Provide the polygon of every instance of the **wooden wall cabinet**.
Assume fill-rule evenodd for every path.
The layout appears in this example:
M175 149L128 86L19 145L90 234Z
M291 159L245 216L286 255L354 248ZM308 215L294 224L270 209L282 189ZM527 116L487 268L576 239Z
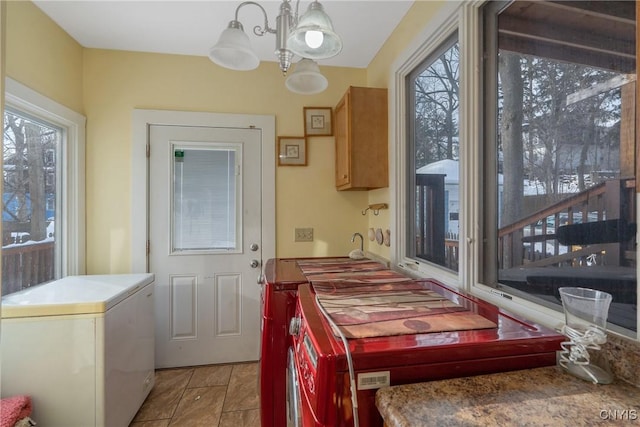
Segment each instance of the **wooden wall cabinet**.
M335 117L334 124L335 128L336 164L336 186L338 190L367 190L388 187L388 112L387 89L379 88L355 87L351 85L335 108Z

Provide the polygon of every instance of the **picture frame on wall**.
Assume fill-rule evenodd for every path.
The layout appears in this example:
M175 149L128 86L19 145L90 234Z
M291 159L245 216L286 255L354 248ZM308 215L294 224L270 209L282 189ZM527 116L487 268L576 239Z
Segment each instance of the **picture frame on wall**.
M306 138L304 137L280 136L282 137L278 137L278 166L307 166L306 143Z
M333 134L332 107L304 107L304 130L305 136L332 136Z

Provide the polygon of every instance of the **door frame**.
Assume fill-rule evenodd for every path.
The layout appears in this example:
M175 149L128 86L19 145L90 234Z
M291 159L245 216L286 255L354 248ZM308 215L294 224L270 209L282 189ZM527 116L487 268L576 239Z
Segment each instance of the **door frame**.
M149 126L156 125L194 126L252 129L260 129L262 151L261 156L262 174L261 178L262 206L261 224L262 232L262 261L275 257L276 220L275 215L275 162L273 157L275 152L275 116L267 115L223 114L217 113L134 109L132 115L131 192L131 272L136 273L149 273L149 259L147 251L147 243L149 237L149 161L146 150L149 145Z

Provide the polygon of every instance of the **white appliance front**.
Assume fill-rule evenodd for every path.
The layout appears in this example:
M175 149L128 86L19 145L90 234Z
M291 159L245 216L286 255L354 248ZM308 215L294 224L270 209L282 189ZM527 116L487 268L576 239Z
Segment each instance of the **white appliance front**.
M32 287L2 299L1 380L1 396L30 395L33 406L32 419L39 424L53 427L126 426L130 423L154 384L154 276L150 274L127 275L74 276Z

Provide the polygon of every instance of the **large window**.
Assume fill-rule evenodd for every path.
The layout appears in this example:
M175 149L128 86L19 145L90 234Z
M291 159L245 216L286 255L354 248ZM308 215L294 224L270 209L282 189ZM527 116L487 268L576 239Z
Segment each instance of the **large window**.
M30 286L51 280L56 277L56 271L60 269L56 260L60 256L56 252L56 225L57 190L59 186L58 162L63 134L62 130L51 123L37 119L20 110L7 107L4 116L3 161L2 241L3 273L3 295L9 294Z
M2 296L70 274L84 273L84 210L83 206L84 180L84 152L83 148L84 130L84 118L52 101L13 81L8 80L3 126L2 258Z
M485 68L485 153L488 167L485 175L488 200L498 201L484 211L495 213L486 218L485 227L495 244L488 245L484 255L485 283L544 305L560 306L558 287L579 286L610 292L614 299L608 318L612 324L635 331L637 325L635 165L635 6L633 2L611 2L603 9L592 2L571 2L561 5L548 2L516 2L509 4L490 3L482 10L485 33L484 56L490 64Z
M398 218L398 234L402 240L397 254L398 264L422 275L435 277L530 316L541 316L554 325L563 318L558 287L577 286L604 290L614 296L609 315L609 328L631 336L637 336L636 219L636 113L635 2L550 2L513 1L446 5L451 14L441 13L425 32L425 44L408 54L405 63L396 70L396 86L405 92L396 98L397 122L407 130L397 132L405 158L396 159L397 183L402 189L396 203L409 206L406 218ZM440 182L435 167L430 189L436 198L420 200L420 169L447 160L456 162L457 193L455 209L446 178L455 174L442 168ZM421 103L425 93L442 93L459 84L455 126L443 127L446 109L443 102ZM456 249L442 259L440 228L449 233L453 222L458 229L459 238L443 241ZM442 73L446 61L455 57L457 73ZM455 142L455 150L440 150L445 139ZM443 274L442 265L457 275ZM457 43L450 37L458 29Z
M458 270L459 208L459 122L458 118L459 46L455 34L412 72L407 79L408 110L413 112L408 124L408 141L410 147L407 163L408 201L412 208L407 210L407 222L412 228L411 235L416 237L408 241L407 254L454 271Z

